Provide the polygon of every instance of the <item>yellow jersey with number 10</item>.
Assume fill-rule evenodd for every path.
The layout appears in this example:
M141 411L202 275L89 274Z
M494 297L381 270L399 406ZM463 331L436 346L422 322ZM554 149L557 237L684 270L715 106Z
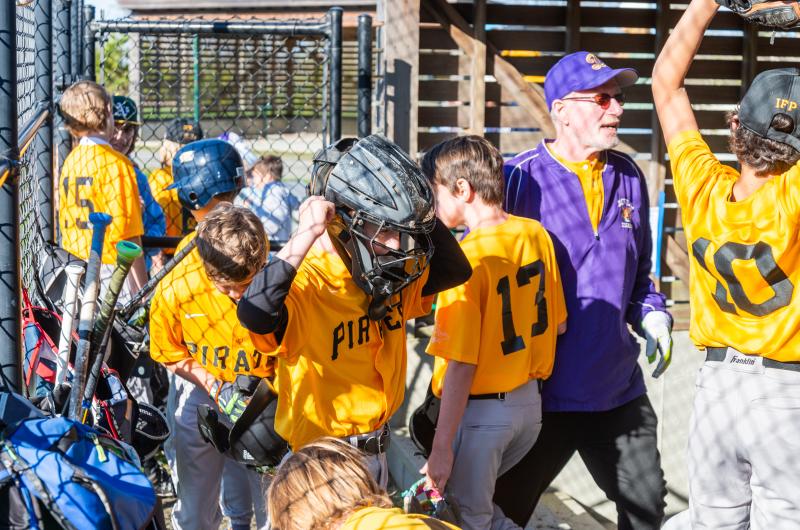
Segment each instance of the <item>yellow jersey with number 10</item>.
M117 152L108 144L87 144L81 143L73 149L64 161L60 177L58 218L61 237L61 246L74 255L85 260L89 257L93 229L89 223L89 213L102 212L109 214L113 220L107 228L102 259L103 264L114 264L116 260L116 244L120 241L140 236L144 233L142 218L141 202L133 166L127 157Z
M498 225L473 230L461 241L461 246L472 267L472 276L466 283L440 293L437 302L434 331L426 352L436 356L432 384L434 395L441 396L448 360L478 365L469 394L499 393L511 391L533 379L547 379L553 368L558 326L567 319L566 306L553 245L548 233L538 221L511 215L506 221Z
M761 355L779 361L800 361L800 311L797 286L800 281L800 239L797 234L800 214L800 165L796 165L784 174L772 177L759 189L741 201L732 201L732 189L739 176L737 171L718 162L698 131L683 131L671 141L668 147L677 199L680 204L690 258L691 339L699 346L732 347L744 353Z

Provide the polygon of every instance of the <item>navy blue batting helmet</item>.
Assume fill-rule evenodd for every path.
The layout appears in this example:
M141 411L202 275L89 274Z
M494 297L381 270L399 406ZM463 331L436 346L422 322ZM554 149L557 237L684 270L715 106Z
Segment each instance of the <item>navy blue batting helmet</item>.
M243 161L239 153L230 143L217 139L206 139L192 142L182 147L176 154L173 160L173 174L174 182L166 189L176 189L182 205L192 211L206 206L216 195L242 189L245 182Z

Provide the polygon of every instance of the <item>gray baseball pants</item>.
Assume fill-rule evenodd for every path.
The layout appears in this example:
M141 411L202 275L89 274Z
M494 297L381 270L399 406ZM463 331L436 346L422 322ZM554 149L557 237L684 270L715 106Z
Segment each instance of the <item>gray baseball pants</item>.
M495 399L469 400L454 441L454 462L452 471L446 487L460 508L463 530L509 530L521 528L503 514L493 501L497 477L519 462L535 443L541 429L541 400L537 380L533 380L506 394L505 400Z

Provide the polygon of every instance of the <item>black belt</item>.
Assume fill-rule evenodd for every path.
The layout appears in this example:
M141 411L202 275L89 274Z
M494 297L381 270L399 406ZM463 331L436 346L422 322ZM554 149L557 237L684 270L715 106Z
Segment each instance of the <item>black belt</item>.
M475 394L470 394L468 397L469 400L497 400L504 401L509 393L510 392L497 392L499 393ZM542 380L537 378L537 387L540 393L542 389Z
M387 422L382 428L371 433L369 433L345 437L344 440L359 449L371 455L378 455L386 452L390 444L390 430Z
M507 392L501 392L497 393L494 393L469 395L468 400L490 400L494 399L502 401L506 400Z
M724 347L706 347L706 361L725 361L728 349L730 349L738 354L752 357L755 354L745 354L732 348ZM790 361L784 362L763 357L762 363L764 367L800 372L800 362L794 362Z

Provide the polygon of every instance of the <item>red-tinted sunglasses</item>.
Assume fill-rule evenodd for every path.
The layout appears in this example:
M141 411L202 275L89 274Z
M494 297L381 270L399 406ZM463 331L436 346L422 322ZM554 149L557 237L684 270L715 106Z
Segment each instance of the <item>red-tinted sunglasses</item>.
M604 110L608 109L611 103L611 100L614 99L618 102L620 106L624 106L625 101L625 97L623 93L620 93L612 95L605 93L600 93L593 96L579 97L561 98L562 100L585 101L593 102L598 105Z

